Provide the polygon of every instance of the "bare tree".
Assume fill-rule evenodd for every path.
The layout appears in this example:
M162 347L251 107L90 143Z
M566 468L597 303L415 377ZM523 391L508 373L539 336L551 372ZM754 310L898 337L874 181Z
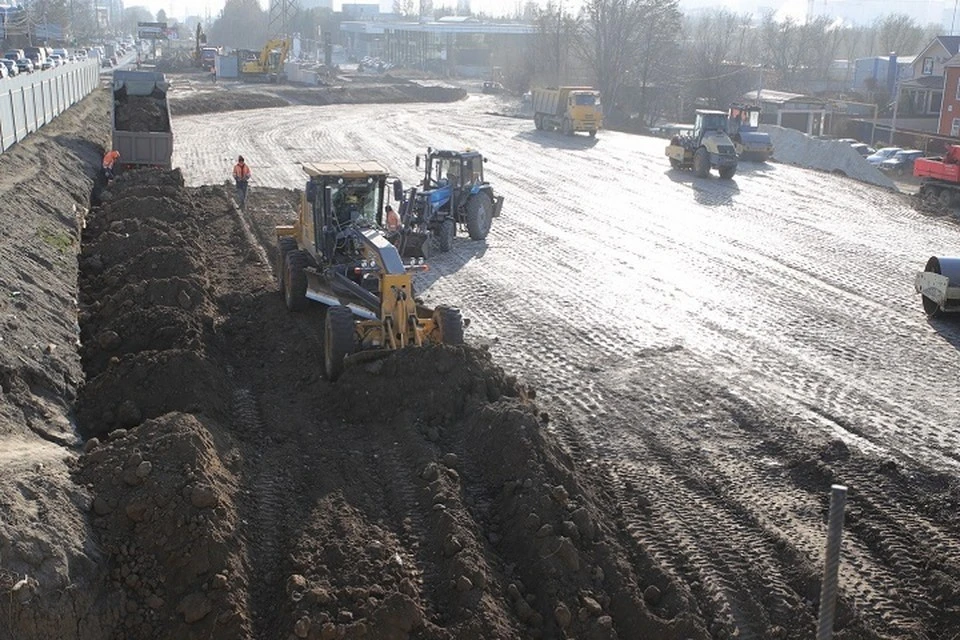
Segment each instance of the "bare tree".
M560 5L555 5L551 0L544 9L537 11L535 21L537 28L533 58L535 62L533 73L547 83L559 85L569 81L570 60L571 54L577 50L576 43L580 36L580 23Z
M658 39L668 40L671 33L675 37L679 35L679 13L677 0L587 0L582 10L583 34L581 51L585 62L591 69L606 104L616 110L621 90L631 69L636 69L642 60L651 53L646 44L652 41L651 29L655 30Z
M891 14L873 24L877 34L877 43L879 47L879 54L884 55L891 52L902 52L906 54L918 52L920 47L927 43L923 42L924 30L909 16L902 14Z

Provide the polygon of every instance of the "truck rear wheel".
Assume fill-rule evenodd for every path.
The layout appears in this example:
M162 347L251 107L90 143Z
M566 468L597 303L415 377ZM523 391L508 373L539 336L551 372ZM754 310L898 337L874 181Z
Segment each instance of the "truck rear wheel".
M572 124L568 118L564 118L562 124L562 131L563 135L568 136L573 135Z
M285 260L285 278L284 295L287 308L291 311L301 311L306 307L307 301L306 295L307 287L307 277L304 271L308 264L308 254L301 250L295 250L288 253Z
M535 114L534 118L535 128L538 130L543 130L544 127L543 124L542 118L540 114Z
M356 351L355 332L353 314L349 307L340 305L328 307L324 327L324 365L326 378L332 382L339 378L345 368L345 358Z
M705 178L709 176L710 167L709 154L705 147L699 147L694 155L693 164L695 175L700 178Z
M491 228L493 207L489 194L481 192L470 198L467 205L466 223L470 238L474 240L482 240L486 238Z
M589 130L588 135L589 133L589 137L593 138L596 137L597 133L597 130Z

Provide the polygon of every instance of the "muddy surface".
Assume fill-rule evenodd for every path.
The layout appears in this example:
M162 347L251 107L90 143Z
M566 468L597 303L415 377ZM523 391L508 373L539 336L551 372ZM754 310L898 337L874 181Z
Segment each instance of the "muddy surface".
M279 125L273 110L176 122L182 170L125 173L84 208L107 132L85 124L92 114L110 111L101 91L61 126L0 157L9 215L3 217L0 461L0 638L659 638L809 638L814 634L829 485L849 486L836 638L950 638L960 626L960 520L952 410L958 391L935 376L958 364L955 351L930 347L956 330L910 322L921 313L915 299L884 303L911 269L882 269L927 243L949 243L956 228L917 214L891 195L833 177L777 166L738 176L738 184L670 178L660 142L606 133L595 142L526 135L523 122L482 116L483 100L447 105L324 107L290 107ZM272 225L291 221L301 160L376 157L411 184L413 153L428 144L482 148L490 178L508 203L485 244L459 238L417 285L430 304L457 304L471 320L467 346L415 349L348 369L335 386L322 380L322 306L292 315L282 304L272 273ZM220 182L236 146L253 159L254 184L243 216L236 212L224 187L183 185ZM850 252L876 269L860 310L851 311ZM632 166L646 178L584 192L584 181L606 181L606 163ZM58 169L53 179L28 175L39 153ZM772 177L778 199L761 210L764 181ZM673 208L656 211L666 192Z

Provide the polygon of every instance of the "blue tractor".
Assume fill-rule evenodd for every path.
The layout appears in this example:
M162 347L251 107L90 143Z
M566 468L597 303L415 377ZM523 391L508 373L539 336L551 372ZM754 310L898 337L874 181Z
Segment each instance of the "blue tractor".
M491 185L485 181L483 173L484 157L477 151L436 150L429 148L424 156L417 155L416 166L424 168L424 176L420 189L412 188L400 199L399 214L404 227L410 232L407 236L408 244L404 252L410 254L428 254L432 245L442 252L450 251L459 226L464 227L472 240L484 240L488 235L493 218L500 216L504 197L495 195ZM402 185L394 184L395 193L402 194ZM421 243L409 242L419 236Z

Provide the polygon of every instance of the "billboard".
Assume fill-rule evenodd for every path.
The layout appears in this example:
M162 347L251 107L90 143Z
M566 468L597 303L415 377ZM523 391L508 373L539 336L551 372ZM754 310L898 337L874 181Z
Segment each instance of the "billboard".
M137 35L138 39L166 39L168 31L166 22L137 22Z

